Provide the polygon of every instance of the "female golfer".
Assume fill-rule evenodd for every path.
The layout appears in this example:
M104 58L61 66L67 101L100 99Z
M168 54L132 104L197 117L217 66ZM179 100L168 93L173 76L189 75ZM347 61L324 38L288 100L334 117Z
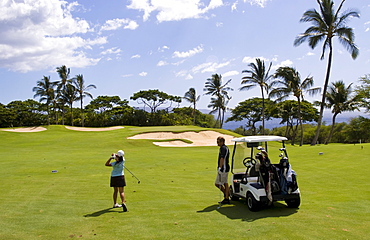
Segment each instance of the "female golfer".
M110 158L109 158L105 164L105 166L113 167L111 174L110 187L114 187L113 199L114 203L113 208L115 208L122 207L124 212L128 211L127 210L127 207L125 203L124 188L126 185L123 168L124 170L124 165L125 161L124 157L124 153L121 149L115 155L114 152ZM122 205L117 204L117 196L118 192L120 193L120 197L122 201ZM114 158L115 162L111 162Z

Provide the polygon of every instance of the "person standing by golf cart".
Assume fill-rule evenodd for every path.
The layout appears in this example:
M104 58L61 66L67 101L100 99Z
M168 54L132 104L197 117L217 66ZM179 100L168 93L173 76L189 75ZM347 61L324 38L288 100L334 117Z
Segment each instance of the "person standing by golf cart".
M111 157L106 161L105 166L113 167L111 174L110 187L114 187L113 198L114 203L113 208L115 208L122 207L124 212L128 211L125 202L124 188L126 185L124 174L124 162L125 164L124 152L123 150L119 150L116 155L113 153ZM118 192L119 192L121 200L122 200L122 206L117 203ZM111 162L111 160L115 160L115 162Z
M221 148L219 149L218 162L218 170L216 179L215 184L216 187L222 191L224 195L224 199L220 202L218 203L223 204L230 204L229 195L228 174L230 170L229 159L229 150L227 146L225 144L225 139L222 137L218 137L217 140L217 145Z

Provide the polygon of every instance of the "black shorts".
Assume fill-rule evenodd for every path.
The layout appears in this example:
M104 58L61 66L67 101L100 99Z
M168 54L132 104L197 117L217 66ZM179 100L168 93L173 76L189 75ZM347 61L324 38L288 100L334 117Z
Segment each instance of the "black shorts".
M110 183L110 187L125 187L126 185L125 179L124 175L121 176L111 177Z

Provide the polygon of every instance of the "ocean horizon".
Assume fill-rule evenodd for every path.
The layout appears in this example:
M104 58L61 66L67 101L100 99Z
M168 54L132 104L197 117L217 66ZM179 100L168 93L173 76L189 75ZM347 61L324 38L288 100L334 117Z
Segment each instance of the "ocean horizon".
M359 116L368 117L369 117L369 114L364 112L365 111L357 111L353 112L345 112L336 116L336 123L340 123L344 122L349 123L351 119ZM245 126L246 122L245 120L243 121L233 121L224 123L222 128L228 130L235 130L235 129L240 127L241 126ZM285 126L287 125L285 124L280 124L280 119L275 118L265 122L265 128L272 130L274 128ZM325 111L324 114L323 119L323 123L326 125L331 125L332 123L332 113L329 111ZM224 115L226 120L232 114L228 113ZM258 127L263 124L261 123L263 122L259 122L255 124L257 128ZM312 124L316 124L316 122L309 122Z

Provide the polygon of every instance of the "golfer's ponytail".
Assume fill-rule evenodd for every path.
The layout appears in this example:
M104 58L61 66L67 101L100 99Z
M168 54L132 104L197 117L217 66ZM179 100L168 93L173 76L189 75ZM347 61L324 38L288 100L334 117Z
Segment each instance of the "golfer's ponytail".
M117 163L123 162L123 156L118 156L118 159Z

